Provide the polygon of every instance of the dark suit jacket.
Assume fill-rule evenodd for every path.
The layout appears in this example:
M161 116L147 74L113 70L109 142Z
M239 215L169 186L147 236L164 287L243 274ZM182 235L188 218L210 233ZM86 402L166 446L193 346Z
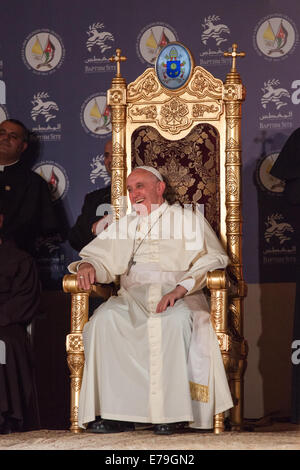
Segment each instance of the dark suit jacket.
M300 128L298 128L289 137L283 147L278 157L270 171L270 174L282 180L285 180L285 187L284 194L287 200L291 204L296 205L300 205Z
M38 236L48 236L59 232L59 227L58 222L48 186L45 180L40 176L26 167L25 163L21 161L13 165L5 167L4 171L0 171L0 200L1 210L4 210L4 222L3 227L0 231L0 235L7 240L13 240L19 248L34 254L35 252L35 242Z
M4 342L6 351L5 365L0 365L0 429L6 419L13 418L16 430L28 430L38 425L37 406L34 384L32 354L26 330L26 326L37 316L40 310L40 286L37 269L33 258L27 253L18 249L12 241L4 241L0 246L0 340Z
M272 175L285 181L285 187L284 194L288 203L294 207L293 227L296 233L296 293L294 317L293 340L299 340L300 336L300 221L299 216L300 194L300 128L298 128L288 138L270 172ZM300 425L300 364L292 364L292 378L291 421Z
M99 189L87 194L85 197L83 206L80 215L79 215L75 224L71 229L69 233L68 239L71 246L77 251L81 251L81 249L91 241L93 240L94 236L91 231L93 223L101 219L97 214L97 208L102 204L110 204L111 198L111 186Z

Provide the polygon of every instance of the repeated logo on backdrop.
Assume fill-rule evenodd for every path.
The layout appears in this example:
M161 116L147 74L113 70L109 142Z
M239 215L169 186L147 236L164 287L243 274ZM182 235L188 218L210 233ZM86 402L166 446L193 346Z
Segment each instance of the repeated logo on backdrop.
M223 57L224 52L230 50L234 42L238 42L238 49L247 52L243 64L242 80L246 84L247 94L245 114L254 99L252 116L243 116L250 124L245 134L243 148L248 152L256 136L261 136L256 173L256 186L258 198L259 235L250 227L245 236L259 236L260 250L257 260L271 269L265 271L265 281L282 278L282 270L286 265L289 271L294 258L294 245L293 218L284 206L284 182L270 175L270 170L284 141L299 124L300 96L300 75L297 71L296 58L299 51L297 8L290 8L287 16L262 7L252 11L250 6L243 7L244 17L251 11L251 18L245 25L242 36L235 35L240 30L237 10L214 9L213 5L204 6L194 21L186 22L185 6L173 4L176 15L176 25L168 24L168 16L156 16L148 12L148 18L136 30L132 13L125 9L121 21L117 23L112 17L112 7L107 5L86 19L73 17L74 24L62 24L60 18L52 18L48 25L46 16L41 12L27 18L26 24L17 18L16 25L22 41L17 38L0 52L0 79L5 80L7 90L10 94L0 108L0 122L12 116L21 119L39 138L42 151L35 169L47 181L54 201L65 200L69 185L65 169L53 160L57 160L68 169L72 164L69 156L74 153L74 144L84 148L75 148L85 159L85 181L80 181L82 193L110 184L110 178L104 166L103 145L111 135L112 128L110 111L106 99L106 89L116 72L116 64L108 59L116 53L116 47L122 47L122 52L128 59L125 69L130 66L130 75L133 80L148 67L154 67L162 48L172 42L183 42L191 51L197 65L202 66L222 80L230 70L232 59ZM180 50L168 50L168 57L161 56L161 73L166 88L172 84L180 89L188 71L188 63ZM18 90L15 75L9 76L14 70L23 72L22 89ZM70 221L80 210L79 203L71 201ZM257 158L246 153L243 157L246 166ZM74 184L80 178L76 172L76 161L70 183ZM241 70L241 61L237 61L237 69ZM72 133L79 130L79 134L75 139ZM253 184L246 182L246 191ZM132 29L128 35L128 25L132 25ZM257 270L254 263L250 270ZM221 75L216 69L223 69ZM132 51L132 41L136 49Z
M232 59L223 57L224 52L229 50L232 44L230 35L231 31L228 25L223 23L221 19L218 15L213 14L204 18L203 24L201 24L202 30L201 36L200 38L203 50L200 54L200 65L204 67L209 66L229 65Z
M109 58L114 54L114 46L115 40L113 34L109 31L107 29L104 23L100 22L97 22L90 24L86 32L86 40L85 47L86 45L87 56L84 62L84 71L89 74L93 73L112 72L116 70L116 66L110 63Z
M107 104L106 93L101 93L99 94L95 94L87 98L83 104L81 108L81 121L82 125L86 132L94 137L107 137L109 133L111 133L112 128L111 121L111 113L109 108Z
M38 174L47 182L51 195L53 202L64 198L67 192L69 185L69 181L65 169L60 165L56 162L52 161L46 161L44 162L40 162L33 167L32 169Z
M62 64L65 56L65 51L62 40L55 32L46 29L42 29L33 32L29 35L28 35L23 44L22 55L23 60L27 68L35 73L43 75L55 72Z
M136 48L138 56L142 62L154 65L157 57L161 51L167 44L171 42L178 41L178 36L176 31L169 25L162 23L152 23L154 24L147 25L140 33L137 39L137 43Z
M260 235L259 252L261 274L262 280L276 280L278 275L276 269L286 276L286 279L293 279L293 270L295 266L296 258L295 231L292 223L293 219L282 197L285 186L285 182L271 175L270 171L275 162L278 157L279 153L275 152L261 158L258 162L256 174L256 179L259 190L258 194Z
M105 155L101 154L94 157L92 158L92 162L90 163L90 167L92 168L90 172L90 180L92 184L96 185L99 179L104 181L106 187L109 183L110 183L111 179L109 174L108 173L104 164L104 156Z
M33 98L31 102L32 105L30 114L33 122L32 131L36 133L39 139L43 141L61 141L61 123L57 122L57 115L59 111L59 107L57 103L52 99L48 92L43 91L39 91L33 95Z
M295 259L296 249L293 237L294 233L294 229L283 214L277 211L270 214L265 220L264 241L263 260L264 264L282 264L290 262L291 264L295 264Z
M259 117L259 129L291 129L293 126L293 115L291 97L292 95L287 86L284 86L278 78L270 78L264 82L261 91L260 101L262 109L261 115Z
M292 222L293 218L282 196L285 188L285 182L271 175L270 172L278 157L279 153L276 152L263 156L258 162L256 170L256 180L258 188L259 221L260 227L259 235L260 235L259 253L262 279L270 281L274 279L276 281L278 275L276 268L280 270L281 274L284 274L287 280L293 280L293 271L296 261L296 255L295 232Z
M284 59L294 52L298 39L298 33L293 21L289 18L283 15L269 15L261 20L257 25L255 29L253 39L254 47L259 55L270 61L276 61Z
M284 192L285 182L277 178L270 174L270 172L274 164L278 157L279 153L278 153L273 153L268 155L260 160L258 165L257 172L257 181L260 187L263 191L267 191L269 195L280 195Z

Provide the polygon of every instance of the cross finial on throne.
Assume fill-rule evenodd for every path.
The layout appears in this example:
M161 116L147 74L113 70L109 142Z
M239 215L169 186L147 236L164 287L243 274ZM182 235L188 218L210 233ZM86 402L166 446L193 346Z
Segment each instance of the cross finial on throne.
M237 47L238 47L236 43L235 42L232 46L232 52L224 52L224 56L227 57L232 57L232 63L231 72L236 72L236 58L239 57L243 57L245 56L245 52L237 52Z
M125 61L128 59L124 56L121 56L121 50L122 49L118 48L116 50L116 55L112 56L109 60L112 62L116 62L117 68L117 72L116 76L119 77L121 77L120 67L120 63L121 61Z

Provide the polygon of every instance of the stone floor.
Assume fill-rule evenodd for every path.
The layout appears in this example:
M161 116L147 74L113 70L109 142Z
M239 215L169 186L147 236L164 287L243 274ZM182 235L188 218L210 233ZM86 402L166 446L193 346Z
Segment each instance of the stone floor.
M267 426L254 427L252 431L234 432L225 432L218 435L208 432L195 432L187 430L170 436L158 436L148 429L141 429L134 432L128 432L102 435L85 432L78 434L74 434L66 430L41 430L0 436L0 450L101 450L105 451L124 450L229 450L300 450L300 425L295 425L288 423L275 423Z

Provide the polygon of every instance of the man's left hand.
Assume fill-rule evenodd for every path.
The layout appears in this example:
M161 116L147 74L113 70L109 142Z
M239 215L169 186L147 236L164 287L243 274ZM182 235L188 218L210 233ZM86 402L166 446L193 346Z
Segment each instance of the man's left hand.
M187 291L188 290L183 287L184 286L178 285L175 289L170 292L162 297L162 298L158 304L156 309L156 313L160 313L164 312L167 308L168 306L172 307L178 299L183 298Z

